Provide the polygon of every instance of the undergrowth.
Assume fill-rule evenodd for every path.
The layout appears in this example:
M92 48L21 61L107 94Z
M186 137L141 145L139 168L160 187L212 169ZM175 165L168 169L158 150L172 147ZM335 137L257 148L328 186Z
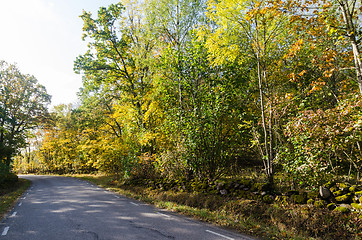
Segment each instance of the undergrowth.
M115 182L113 177L84 175L80 178L90 181L126 196L149 203L153 203L156 207L163 208L190 216L200 220L220 225L221 226L237 230L242 233L247 234L265 239L352 239L362 239L362 219L358 212L353 212L346 214L330 211L326 209L317 208L311 205L306 205L274 203L269 204L256 200L250 200L244 199L234 196L225 196L203 193L177 192L169 190L165 191L158 189L152 189L140 186L127 185Z
M3 218L14 205L16 200L28 189L31 183L29 180L23 179L19 179L17 182L11 185L4 186L1 188L0 201L0 220L4 219Z

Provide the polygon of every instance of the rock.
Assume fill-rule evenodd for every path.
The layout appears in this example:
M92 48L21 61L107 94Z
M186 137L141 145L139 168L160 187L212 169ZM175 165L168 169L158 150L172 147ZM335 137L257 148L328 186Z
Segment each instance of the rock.
M262 193L261 191L261 196L263 196L267 195L267 192L263 191Z
M245 180L241 183L244 184L246 186L250 187L252 184L253 183L249 180Z
M265 195L264 197L263 195L262 201L266 203L270 203L269 204L273 202L273 197L269 195Z
M357 191L359 192L355 192L355 195L361 197L362 195L362 191Z
M352 192L353 193L357 191L357 187L358 186L354 185L349 188L349 192Z
M328 181L330 182L327 182L324 186L330 189L330 188L335 186L336 183L332 181Z
M343 195L343 191L341 190L340 190L333 192L333 195L336 196L342 196Z
M320 186L319 191L319 193L322 199L327 199L331 197L332 195L331 191L326 187L324 186Z
M341 190L345 192L345 191L349 191L350 184L348 183L340 183L336 185L339 187L340 191Z
M307 198L310 199L316 199L319 195L320 194L316 191L311 191L307 192Z
M293 195L290 197L293 202L298 204L302 204L306 203L307 199L307 198L306 194L301 194L297 195Z
M320 208L324 207L326 204L327 203L323 200L318 200L314 202L314 206Z
M287 204L289 201L289 197L280 195L279 195L275 197L275 201L278 202L282 204Z
M222 189L221 191L220 189L220 194L222 195L226 195L228 193L226 189Z
M251 190L252 192L256 192L261 190L262 186L262 183L254 183L253 185L252 183Z
M336 207L337 206L333 203L331 203L327 205L327 208L330 210L334 210Z
M336 207L333 211L344 213L348 213L350 211L349 208L342 206L338 206L340 207Z
M295 195L299 195L299 192L294 190L291 190L286 193L285 194L285 195L291 197L289 196Z
M341 203L347 203L351 202L351 195L347 194L344 195L340 196L339 196L335 198L336 202Z
M224 182L219 182L216 187L218 191L221 190L224 186L225 185Z
M340 207L344 207L350 209L351 209L351 205L347 204L340 204Z
M362 210L362 204L355 203L351 203L351 207L357 210Z

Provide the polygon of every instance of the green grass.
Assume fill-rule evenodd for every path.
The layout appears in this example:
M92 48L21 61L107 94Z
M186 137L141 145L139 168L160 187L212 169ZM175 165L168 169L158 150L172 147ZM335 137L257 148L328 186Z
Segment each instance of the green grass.
M19 181L15 184L5 189L2 189L4 194L0 196L0 220L2 220L6 215L10 209L14 206L16 201L29 187L31 183L29 180L23 179L19 179Z
M224 227L236 230L242 233L267 239L358 239L362 239L362 217L361 213L342 214L323 209L316 208L310 205L283 204L279 203L268 204L258 201L198 193L191 193L155 190L152 190L142 186L134 186L124 185L111 177L99 175L79 175L77 177L94 183L107 189L128 197L153 204L157 207L180 213L197 219Z

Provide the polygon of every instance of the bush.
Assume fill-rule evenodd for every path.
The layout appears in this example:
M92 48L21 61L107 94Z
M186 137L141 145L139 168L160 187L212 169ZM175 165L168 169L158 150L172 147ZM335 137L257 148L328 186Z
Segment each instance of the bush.
M0 186L8 186L13 184L17 182L18 180L18 176L16 174L12 173L9 173L5 174L1 176L0 177Z
M345 101L341 101L339 105L333 108L324 110L320 109L316 110L306 110L287 123L284 133L288 140L290 146L286 147L279 159L287 176L293 181L294 185L300 185L301 188L314 188L334 178L339 175L346 175L359 176L362 164L362 155L359 150L359 143L362 130L361 112L362 106L362 101L358 97ZM343 191L348 191L349 187L348 184L340 184L338 187Z

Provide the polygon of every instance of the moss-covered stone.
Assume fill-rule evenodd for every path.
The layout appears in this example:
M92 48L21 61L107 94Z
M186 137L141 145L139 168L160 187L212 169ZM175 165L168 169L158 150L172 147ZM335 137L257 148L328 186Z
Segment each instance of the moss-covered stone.
M337 184L340 190L344 191L348 191L350 186L349 185L348 183L341 183Z
M319 196L323 199L329 199L332 195L333 197L333 195L329 188L328 188L324 186L320 186L319 189Z
M311 192L307 192L307 198L310 199L316 199L318 196L318 192L316 191L309 191Z
M328 182L324 185L324 186L328 188L334 187L336 184L334 181L330 181Z
M325 206L326 205L326 201L322 200L318 200L314 202L314 206L318 208L321 208Z
M344 213L348 213L350 211L347 207L341 206L337 207L332 211L334 211Z
M355 193L357 191L357 187L358 186L354 185L349 188L349 192Z
M331 203L327 205L327 208L330 210L334 210L336 207L337 206L333 203Z
M258 191L259 192L264 192L262 191L270 192L272 190L272 186L270 184L266 183L255 183L251 185L251 191L254 192Z
M266 195L262 197L262 201L269 204L273 202L273 200L272 196L268 195Z
M343 191L342 190L338 190L338 191L333 192L333 194L335 197L342 196L343 195Z
M252 183L251 190L252 192L261 191L262 185L262 183L254 183L253 185Z
M334 186L330 188L331 192L333 193L337 191L339 189L335 186Z
M250 181L252 180L248 180L244 179L239 181L240 184L245 186L246 187L251 187L252 182Z
M288 196L276 196L275 201L282 204L286 204L290 202L288 201L290 201Z
M291 198L292 202L299 204L304 204L305 202L306 204L307 198L306 194L301 194L297 195L292 195Z
M356 194L354 195L362 196L362 191L358 191L354 193Z
M355 203L351 203L351 205L354 209L358 210L362 210L362 204Z
M334 199L339 203L346 203L351 202L351 196L347 194L345 195L339 196Z

